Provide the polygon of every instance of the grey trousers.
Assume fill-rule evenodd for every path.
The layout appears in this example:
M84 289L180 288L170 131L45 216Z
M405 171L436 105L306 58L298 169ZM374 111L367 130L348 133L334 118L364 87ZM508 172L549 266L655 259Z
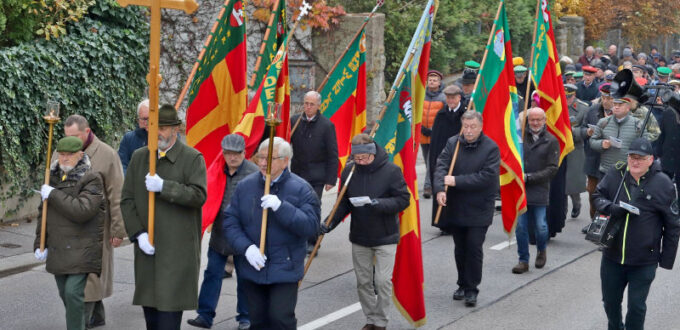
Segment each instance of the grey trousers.
M355 273L357 280L357 290L362 310L367 319L367 324L372 324L381 327L386 327L388 320L388 310L391 302L392 284L391 280L393 267L395 262L396 244L384 245L373 247L366 247L352 243L352 256Z

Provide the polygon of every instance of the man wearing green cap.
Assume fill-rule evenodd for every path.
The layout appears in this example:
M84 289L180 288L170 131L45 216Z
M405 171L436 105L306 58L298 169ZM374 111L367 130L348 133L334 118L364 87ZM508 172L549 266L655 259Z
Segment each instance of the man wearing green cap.
M528 68L522 65L518 65L514 67L515 81L517 89L518 96L520 96L523 100L526 96L527 86L529 86L529 79L527 78L528 74ZM530 92L529 97L534 90L535 89L533 84L531 81ZM523 110L523 102L521 106Z
M196 150L180 142L177 137L180 121L173 106L165 104L159 108L158 133L158 144L156 174L149 175L149 148L138 148L133 154L126 173L121 200L121 209L130 241L135 243L134 259L135 271L135 289L133 304L143 306L147 329L180 329L183 310L192 310L197 309L200 256L201 208L206 199L206 166L202 155ZM155 192L155 228L153 245L149 242L148 225L148 192Z
M46 260L46 270L54 275L60 296L64 304L67 329L85 329L86 324L85 315L84 291L88 275L101 273L102 262L103 223L106 210L102 180L98 172L92 172L89 157L82 150L83 142L75 137L65 137L57 142L57 161L50 165L50 184L42 186L40 193L43 201L47 206L45 249L40 251L41 231L41 221L37 221L36 234L34 245L36 258L41 261Z

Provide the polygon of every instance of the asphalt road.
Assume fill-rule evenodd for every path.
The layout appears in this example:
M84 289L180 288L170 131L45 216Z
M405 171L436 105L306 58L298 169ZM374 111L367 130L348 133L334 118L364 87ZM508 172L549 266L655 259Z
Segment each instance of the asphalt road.
M422 228L427 322L423 329L605 329L606 321L601 301L599 274L600 254L593 245L584 240L579 228L586 224L586 216L568 220L563 232L549 242L547 251L548 261L544 269L533 269L533 261L529 273L516 275L510 271L517 261L516 245L512 244L508 247L508 235L503 232L499 213L495 218L484 245L484 273L477 308L466 308L461 301L453 301L451 297L455 288L456 274L451 236L441 236L439 230L430 226L431 200L421 199ZM296 311L299 329L360 329L366 321L359 307L348 239L349 224L344 223L327 236L300 290ZM43 264L29 270L0 278L0 329L59 329L65 326L64 310L52 275L45 272ZM115 250L114 295L106 300L107 325L98 329L144 329L144 322L141 307L131 305L134 290L132 248L129 244ZM680 329L680 288L676 270L670 271L659 269L648 299L647 329ZM237 323L234 319L236 312L235 279L225 279L213 329L236 329ZM388 327L395 330L412 328L393 306ZM328 214L335 199L335 190L324 195L322 215ZM206 266L207 237L203 242L202 271ZM186 311L183 319L196 317L195 311ZM184 322L182 329L195 329ZM425 171L421 163L418 169L419 175ZM535 247L531 246L532 261L535 256Z

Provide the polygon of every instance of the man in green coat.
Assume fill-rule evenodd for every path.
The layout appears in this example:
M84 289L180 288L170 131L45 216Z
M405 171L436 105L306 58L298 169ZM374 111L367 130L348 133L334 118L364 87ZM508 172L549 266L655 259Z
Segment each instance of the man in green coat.
M182 310L192 310L197 308L199 268L200 260L201 209L206 199L206 169L203 157L198 151L184 144L177 139L180 123L176 111L171 105L164 105L159 109L158 158L155 175L149 175L149 148L140 148L134 152L126 172L121 199L121 209L127 232L130 236L130 240L135 243L135 289L133 304L143 306L147 329L180 329ZM155 192L155 229L153 246L149 243L148 228L148 191Z
M57 161L51 164L49 185L42 185L41 192L43 203L47 203L47 213L45 239L45 249L40 251L41 233L41 221L37 221L36 236L34 244L36 258L42 261L46 259L46 271L54 275L58 289L66 311L66 325L68 330L84 330L86 325L84 295L85 286L89 274L100 275L102 268L102 252L103 226L106 209L103 183L99 173L92 171L89 158L82 150L83 144L81 140L75 137L65 137L57 142Z

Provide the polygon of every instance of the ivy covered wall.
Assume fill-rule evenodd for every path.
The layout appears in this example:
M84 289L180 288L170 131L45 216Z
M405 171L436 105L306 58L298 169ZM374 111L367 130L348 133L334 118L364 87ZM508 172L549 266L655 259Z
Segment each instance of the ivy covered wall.
M4 188L0 192L0 218L11 217L22 204L23 200L33 195L32 189L37 189L42 183L46 156L48 127L42 118L47 98L60 102L62 120L72 114L81 114L89 120L92 130L103 141L116 147L124 132L133 128L137 105L143 97L146 86L145 78L148 64L148 25L142 11L135 8L121 8L111 0L98 0L89 8L88 14L76 23L67 26L67 34L56 39L28 41L9 48L0 48L0 135L0 185ZM63 128L61 122L55 126L55 141L63 136ZM19 199L19 203L6 203L11 199Z

